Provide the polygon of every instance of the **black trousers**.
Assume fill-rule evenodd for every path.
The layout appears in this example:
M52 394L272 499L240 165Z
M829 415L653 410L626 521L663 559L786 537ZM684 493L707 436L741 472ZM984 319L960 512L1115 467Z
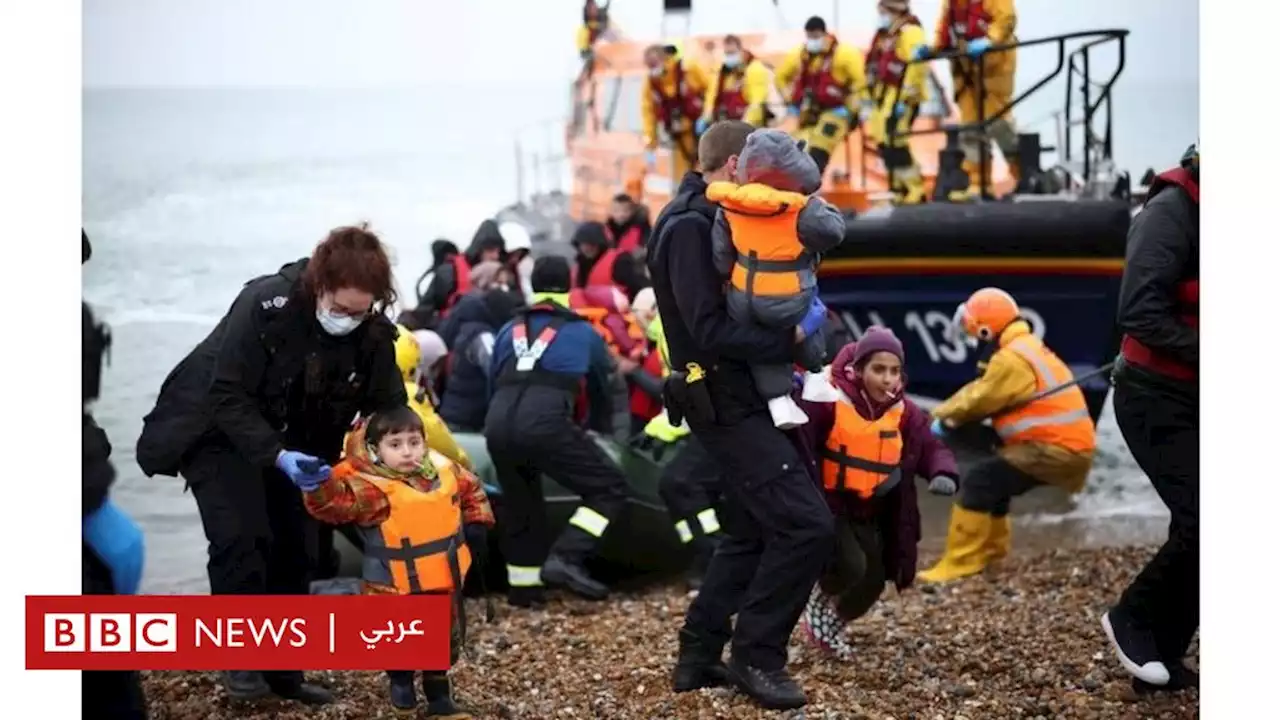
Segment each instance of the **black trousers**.
M82 717L86 720L144 720L148 717L146 699L141 684L140 673L133 671L83 671L82 676ZM82 551L82 592L87 595L109 595L114 594L110 569L86 546Z
M318 525L305 510L301 492L278 470L257 468L229 446L211 443L196 450L183 466L182 473L195 497L209 546L207 568L212 595L257 594L306 595L319 561ZM272 686L296 684L302 681L301 671L273 671L264 674Z
M1184 657L1199 626L1199 471L1198 392L1194 387L1180 388L1171 382L1149 381L1140 373L1127 368L1118 373L1114 394L1115 417L1123 436L1134 457L1171 513L1167 540L1121 596L1118 608L1132 619L1137 626L1152 631L1161 659L1167 663L1180 661Z
M1039 481L998 456L992 456L975 463L966 473L960 485L959 505L968 510L987 513L996 517L1003 517L1009 514L1012 499L1038 486Z
M823 592L836 598L836 610L842 620L851 621L865 614L879 600L887 581L883 552L883 541L879 527L874 520L861 521L837 517L835 531L835 546L829 562L821 577L819 584Z
M818 486L807 473L790 438L774 426L769 414L757 411L731 426L690 422L695 435L724 472L723 523L726 535L718 546L704 577L701 589L686 613L685 629L707 644L721 647L731 639L733 657L764 670L777 670L786 665L788 640L831 551L834 531L833 518ZM731 628L730 617L737 612L736 624Z
M718 507L721 496L722 475L720 465L697 438L691 435L684 438L676 454L663 469L659 481L659 493L673 518L687 530L679 530L684 540L684 531L689 533L689 542L693 545L695 552L701 552L709 546L708 536L713 535L720 529L714 525L707 527L707 522L714 519L718 522Z

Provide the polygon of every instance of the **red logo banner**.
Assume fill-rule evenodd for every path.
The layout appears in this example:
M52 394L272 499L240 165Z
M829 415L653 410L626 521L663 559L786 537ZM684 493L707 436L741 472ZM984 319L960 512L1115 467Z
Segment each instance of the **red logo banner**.
M239 668L329 670L444 670L449 668L452 603L448 595L428 594L405 596L27 596L26 601L26 668L89 670L219 670Z

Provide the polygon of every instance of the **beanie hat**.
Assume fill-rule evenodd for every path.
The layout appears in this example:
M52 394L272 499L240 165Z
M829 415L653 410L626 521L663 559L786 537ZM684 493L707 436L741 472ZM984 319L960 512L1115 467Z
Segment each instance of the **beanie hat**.
M905 363L904 350L901 342L894 334L891 329L881 326L870 326L856 343L851 363L855 368L859 368L874 354L878 352L889 352Z
M827 27L824 20L818 16L811 16L806 22L803 29L807 32L826 32Z
M533 292L538 293L566 293L570 291L571 273L569 263L565 258L557 256L547 256L539 258L535 261L530 280Z

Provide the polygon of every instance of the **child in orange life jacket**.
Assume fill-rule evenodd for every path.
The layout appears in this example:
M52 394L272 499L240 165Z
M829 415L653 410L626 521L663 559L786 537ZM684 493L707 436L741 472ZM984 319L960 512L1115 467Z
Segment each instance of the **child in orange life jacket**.
M736 176L741 184L714 182L707 187L707 199L720 205L711 236L716 267L730 282L727 297L729 314L736 323L754 322L781 329L798 325L817 301L816 273L820 255L837 246L845 236L845 220L840 210L813 195L821 186L822 175L813 159L785 132L761 128L751 133L738 160ZM809 420L791 398L792 366L788 365L753 365L754 380L778 428L795 427ZM806 384L805 398L829 399L831 389L814 376ZM822 331L806 337L806 357L822 357Z
M930 416L905 396L904 354L902 344L889 329L874 325L856 342L842 347L829 371L840 398L832 403L799 402L812 420L800 430L803 449L811 455L809 468L821 480L837 524L835 549L801 620L810 642L844 660L853 653L842 632L847 624L867 612L880 597L886 582L893 582L900 591L911 586L915 578L920 522L914 479L917 475L930 479L929 492L944 495L955 494L958 476L955 459L945 444L930 432Z
M465 631L465 616L462 612L462 582L473 559L484 556L486 532L495 520L483 487L474 475L439 454L428 455L422 418L410 407L401 407L375 415L355 427L346 439L345 458L317 484L301 487L308 512L323 523L356 525L363 536L365 548L363 591L367 594L451 593L456 600L450 663L457 663ZM454 704L448 673L441 671L423 671L422 685L427 702L427 716L434 718L470 718ZM418 703L414 685L414 671L388 671L391 703L397 711L416 712ZM402 559L388 559L378 551L407 537L416 547L435 543L439 549L412 560L416 574L409 574Z

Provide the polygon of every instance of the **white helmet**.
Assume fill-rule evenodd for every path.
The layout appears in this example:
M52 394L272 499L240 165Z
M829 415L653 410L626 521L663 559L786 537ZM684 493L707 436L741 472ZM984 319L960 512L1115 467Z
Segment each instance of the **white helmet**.
M500 223L498 230L503 239L505 251L509 253L519 250L531 251L532 247L530 233L522 224L512 221Z

